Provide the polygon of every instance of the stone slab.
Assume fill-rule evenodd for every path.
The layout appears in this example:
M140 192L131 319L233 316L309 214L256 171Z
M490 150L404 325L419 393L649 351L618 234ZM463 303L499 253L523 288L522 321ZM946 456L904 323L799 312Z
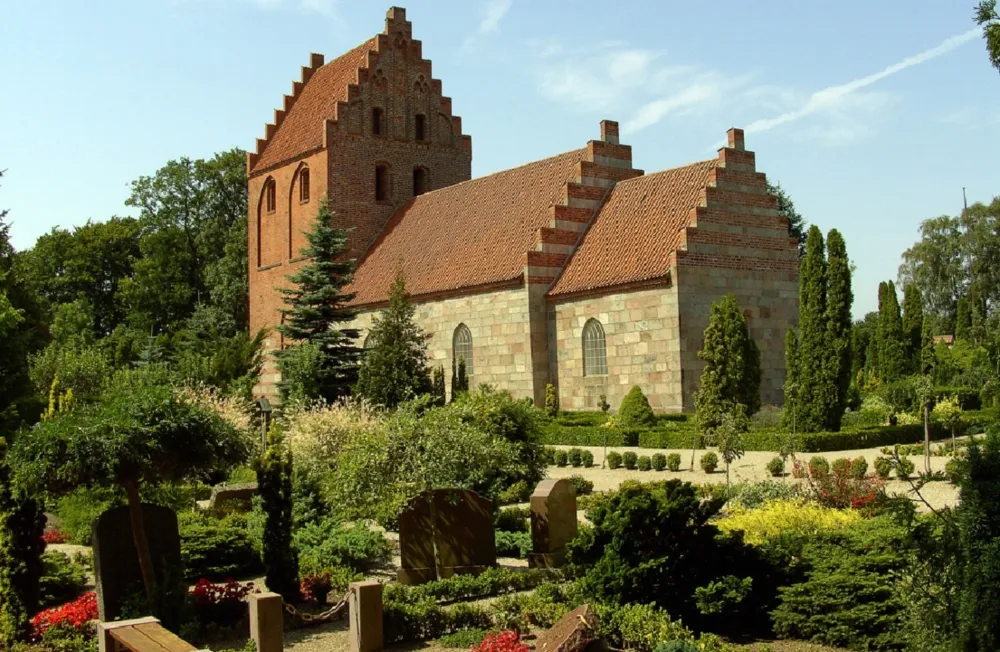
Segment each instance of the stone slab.
M589 605L582 605L566 615L547 631L540 634L537 639L535 648L536 652L582 652L594 641L598 639L598 625L596 615Z

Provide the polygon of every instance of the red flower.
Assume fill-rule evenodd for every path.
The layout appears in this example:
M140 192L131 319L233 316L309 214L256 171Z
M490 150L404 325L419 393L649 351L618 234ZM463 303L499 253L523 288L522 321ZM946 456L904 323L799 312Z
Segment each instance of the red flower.
M528 646L520 641L518 634L512 631L504 631L497 634L488 634L480 644L472 648L472 652L528 652Z
M31 636L33 641L38 641L47 629L54 627L62 627L82 630L88 627L90 623L98 618L97 598L95 592L88 592L75 600L60 606L44 610L35 615L31 620L32 632Z
M192 595L197 605L233 604L246 601L248 596L253 590L253 583L242 584L228 577L223 583L213 583L204 578L200 578L191 591Z
M46 530L42 536L42 540L47 544L59 544L66 543L69 539L69 535L59 530L54 529L50 530Z

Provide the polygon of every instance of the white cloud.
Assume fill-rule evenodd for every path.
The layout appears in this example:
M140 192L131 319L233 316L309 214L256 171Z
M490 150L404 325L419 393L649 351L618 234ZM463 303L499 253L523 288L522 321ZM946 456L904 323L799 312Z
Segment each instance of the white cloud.
M484 9L482 17L474 34L467 37L463 43L463 50L469 51L475 48L478 42L482 37L497 31L501 21L509 11L512 5L512 0L488 0Z
M719 100L723 94L725 83L709 75L693 81L678 91L665 97L646 103L637 110L631 119L627 120L622 127L623 133L628 134L640 131L659 122L668 115L691 110Z

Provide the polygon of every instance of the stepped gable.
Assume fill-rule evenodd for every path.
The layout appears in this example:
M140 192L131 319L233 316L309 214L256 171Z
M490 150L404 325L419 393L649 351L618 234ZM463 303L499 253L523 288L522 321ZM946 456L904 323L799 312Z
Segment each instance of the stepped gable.
M797 242L788 236L788 221L777 213L777 200L766 191L766 175L756 171L754 153L745 150L743 130L731 129L728 133L728 146L720 149L716 158L620 182L612 190L562 273L548 292L549 297L558 299L598 292L615 287L636 287L670 282L671 267L700 266L767 271L798 271Z

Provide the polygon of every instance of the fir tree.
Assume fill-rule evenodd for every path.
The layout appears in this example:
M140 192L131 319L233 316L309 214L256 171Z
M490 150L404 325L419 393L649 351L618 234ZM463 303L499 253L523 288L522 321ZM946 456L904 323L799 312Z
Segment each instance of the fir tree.
M431 391L427 365L427 335L414 321L415 310L408 297L403 276L398 274L389 291L389 306L374 320L370 335L375 344L367 350L360 368L356 392L373 403L392 409L404 402Z
M839 431L843 415L846 408L851 380L851 338L852 330L851 309L853 301L850 265L843 236L835 229L829 232L827 240L828 250L827 273L826 337L827 359L826 367L828 380L824 390L826 412L825 427L831 431Z
M266 584L269 589L281 595L289 602L297 601L299 597L298 573L299 569L298 554L292 534L294 501L293 492L293 472L292 453L284 443L280 427L275 423L268 434L265 452L255 465L263 509L266 515L262 554L266 572Z
M911 370L919 371L921 364L922 336L924 321L922 299L918 288L915 283L907 283L904 287L903 316L903 332L905 348L905 355Z
M827 304L826 282L827 270L824 240L818 226L812 225L807 238L806 253L800 264L799 337L798 354L799 376L798 400L796 408L799 429L808 433L822 430L826 422L830 387L826 374L828 353L826 328Z
M333 401L348 394L357 380L358 364L362 351L354 344L359 335L356 329L343 327L354 319L356 312L347 305L355 296L343 290L352 280L355 261L342 259L348 245L346 232L333 226L334 214L328 202L324 202L311 229L305 233L308 245L300 251L310 261L289 278L293 287L280 289L287 307L280 310L285 322L277 329L288 341L313 344L319 353L315 368L317 398ZM295 345L277 353L280 368L294 356ZM284 397L287 389L282 385L281 389Z
M434 400L434 404L439 407L443 407L446 403L446 389L444 368L439 365L433 370L432 379L432 393Z

